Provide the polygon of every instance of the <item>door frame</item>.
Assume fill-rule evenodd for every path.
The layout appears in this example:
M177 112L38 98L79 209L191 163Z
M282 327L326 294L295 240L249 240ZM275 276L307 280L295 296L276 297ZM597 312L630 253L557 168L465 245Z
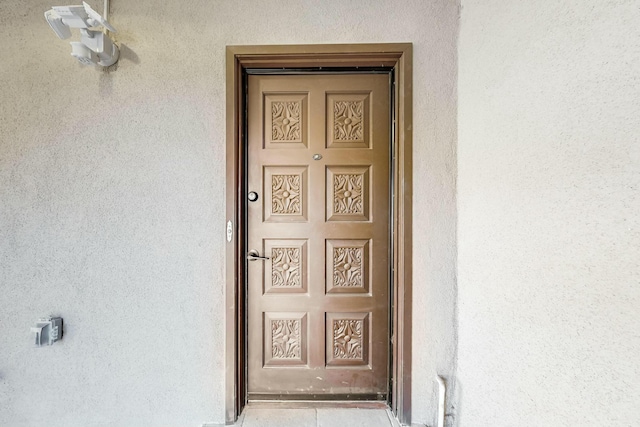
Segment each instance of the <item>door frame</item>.
M245 113L243 79L243 70L273 68L288 69L323 68L392 67L394 79L393 83L392 164L391 168L393 192L391 203L391 222L393 229L391 245L391 336L390 408L402 424L411 424L411 410L412 256L412 43L391 43L382 44L226 46L226 212L227 242L225 249L225 421L230 424L236 420L246 402L246 370L245 361L246 325L244 283L245 247L243 180L246 154L243 146Z

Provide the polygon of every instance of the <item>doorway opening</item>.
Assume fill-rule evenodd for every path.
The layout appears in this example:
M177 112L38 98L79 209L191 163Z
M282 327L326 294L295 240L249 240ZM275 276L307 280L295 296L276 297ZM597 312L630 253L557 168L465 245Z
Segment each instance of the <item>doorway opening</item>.
M382 44L374 45L243 46L227 47L227 218L226 281L225 402L227 423L235 420L250 397L282 401L294 398L342 401L358 399L374 400L373 396L386 401L401 423L410 423L411 321L411 44ZM255 238L249 225L251 218L261 218L253 224L269 222L289 231L309 221L309 204L336 235L321 235L316 243L299 234ZM290 294L289 304L301 305L313 295L304 277L310 277L307 254L309 245L316 245L313 253L327 255L315 277L323 276L322 293L329 296L320 315L309 307L292 312L272 297ZM335 81L364 72L367 77L387 73L389 101L375 119L363 126L362 117L374 118L370 97L380 98L383 92L358 86L360 79ZM385 223L388 239L382 247L369 234L340 237L348 228L336 231L341 222L369 224L386 209L388 216ZM369 132L385 113L393 119L377 130L379 139L385 133L388 157L375 165L364 161L372 147ZM249 138L255 138L254 143L281 155L290 147L293 158L289 164L276 164L268 157L251 171ZM324 101L309 116L309 95L320 79L339 86L310 98ZM369 286L387 286L386 312L366 306L376 293ZM287 390L285 385L311 366L319 369L321 358L323 370L317 381L311 376ZM320 141L310 141L303 117L315 117L316 128L326 131ZM350 153L347 157L358 158L358 148L365 156L345 165L332 158L332 149ZM290 370L289 379L272 392L270 383L284 367ZM253 86L265 86L252 107L247 98L251 77L255 76ZM252 279L253 303L263 295L266 307L249 307L246 284ZM287 87L293 80L280 81L284 75L306 75L295 91ZM380 195L363 196L374 187L388 192L387 204L377 205ZM375 264L375 277L388 276L389 281L359 281L365 273L371 275ZM247 124L252 114L261 119L252 132ZM306 163L296 155L313 152L313 160ZM321 172L315 173L324 154L328 159ZM327 347L309 347L308 341L328 343ZM379 173L385 161L390 167L387 176ZM354 382L343 381L345 371L353 374ZM344 136L355 129L351 120L361 123L356 133ZM309 190L320 186L324 190L314 196ZM324 283L324 277L336 278L334 285ZM249 379L258 378L261 369L267 374L250 384ZM374 376L358 375L367 371L378 370ZM315 330L323 337L306 337ZM265 276L278 282L266 285ZM309 186L309 178L322 185ZM344 279L357 278L344 287ZM336 140L328 142L334 128ZM326 110L330 103L336 112ZM350 383L341 389L339 383Z

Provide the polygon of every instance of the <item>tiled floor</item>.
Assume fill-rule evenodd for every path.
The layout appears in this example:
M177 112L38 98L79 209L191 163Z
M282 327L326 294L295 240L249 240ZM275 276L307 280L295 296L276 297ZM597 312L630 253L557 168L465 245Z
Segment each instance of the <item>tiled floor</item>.
M250 407L245 409L234 427L395 427L400 426L391 417L387 410L381 409L326 408L294 409L252 408Z

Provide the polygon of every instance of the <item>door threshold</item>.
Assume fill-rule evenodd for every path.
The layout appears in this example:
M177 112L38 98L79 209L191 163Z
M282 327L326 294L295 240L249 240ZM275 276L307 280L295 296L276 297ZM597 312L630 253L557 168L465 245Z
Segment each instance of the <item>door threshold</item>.
M389 409L388 403L383 401L345 400L249 400L244 408L259 409L297 409L320 408L343 408L366 409Z

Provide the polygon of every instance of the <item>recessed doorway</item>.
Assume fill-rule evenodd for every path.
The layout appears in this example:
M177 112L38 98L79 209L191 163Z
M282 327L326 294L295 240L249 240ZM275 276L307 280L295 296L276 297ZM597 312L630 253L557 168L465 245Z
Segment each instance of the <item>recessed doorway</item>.
M228 47L227 52L227 266L226 421L234 421L247 401L332 401L335 405L355 400L386 401L401 422L410 422L411 311L411 44L385 45L261 46Z

